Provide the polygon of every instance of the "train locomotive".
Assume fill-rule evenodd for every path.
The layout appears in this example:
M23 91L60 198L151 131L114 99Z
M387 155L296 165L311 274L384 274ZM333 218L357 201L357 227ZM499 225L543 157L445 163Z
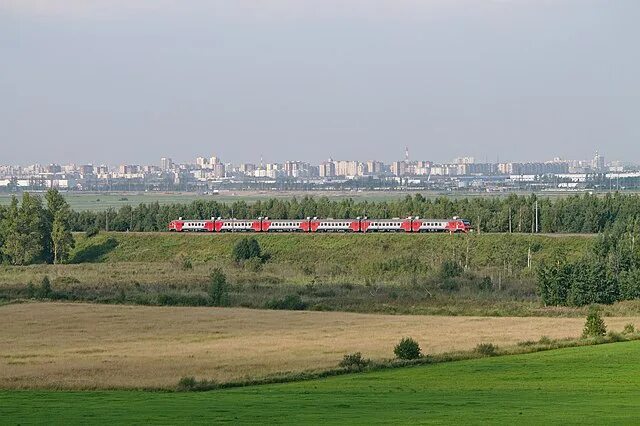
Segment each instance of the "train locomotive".
M457 233L467 233L472 229L469 221L456 217L449 219L425 219L418 217L383 219L356 218L352 219L321 219L317 218L295 219L271 219L267 217L254 219L226 219L218 217L207 220L192 220L180 218L169 223L168 230L174 232L214 232L218 233L229 232L286 232L319 233L329 232L348 233L396 232L413 233L440 232Z

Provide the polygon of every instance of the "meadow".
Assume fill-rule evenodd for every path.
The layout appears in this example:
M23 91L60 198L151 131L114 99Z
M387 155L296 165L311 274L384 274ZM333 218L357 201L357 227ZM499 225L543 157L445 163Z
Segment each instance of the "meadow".
M637 391L640 381L640 365L637 361L640 341L572 348L528 354L487 358L343 376L303 382L249 387L197 393L178 393L119 391L0 391L0 417L8 424L44 423L85 424L89 422L106 424L135 423L173 424L180 423L205 424L228 422L236 424L260 423L297 424L305 423L342 424L348 423L367 424L474 424L491 423L550 424L635 424L640 414Z
M425 353L435 354L472 349L479 343L488 342L502 346L528 340L538 340L543 334L552 339L574 338L580 335L584 322L583 318L514 318L381 315L328 312L303 312L215 308L121 306L62 303L24 303L0 306L0 323L12 325L0 329L0 388L81 389L173 389L182 376L193 376L225 382L250 377L259 377L286 371L301 371L336 367L343 355L359 351L367 357L378 360L393 358L393 347L402 336L411 336L420 342ZM620 331L628 322L640 324L639 317L606 318L607 327Z

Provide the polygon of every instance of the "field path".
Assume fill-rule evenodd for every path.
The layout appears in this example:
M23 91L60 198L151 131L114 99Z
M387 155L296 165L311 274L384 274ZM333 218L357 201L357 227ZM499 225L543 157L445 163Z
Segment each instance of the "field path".
M328 312L302 312L255 310L230 308L156 307L63 303L27 303L0 306L0 384L0 388L58 388L75 389L173 387L183 375L222 380L280 372L335 366L344 354L359 351L365 356L378 359L392 357L393 346L403 335L418 339L425 353L436 353L458 349L469 349L481 342L491 342L498 345L512 344L524 340L538 340L543 334L552 338L575 337L580 334L584 323L583 318L400 316ZM606 318L607 327L620 331L626 323L640 324L640 318Z

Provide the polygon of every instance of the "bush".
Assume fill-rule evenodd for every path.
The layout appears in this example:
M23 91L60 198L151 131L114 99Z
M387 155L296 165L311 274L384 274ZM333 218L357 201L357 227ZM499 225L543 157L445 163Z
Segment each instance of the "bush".
M623 334L612 331L607 332L607 337L610 342L619 342L626 341L627 339Z
M232 255L235 261L239 263L250 259L255 258L261 259L262 252L259 244L257 240L253 237L244 237L237 242L234 246L233 250Z
M592 307L589 312L586 321L582 336L583 338L603 336L606 334L606 326L597 308Z
M547 336L541 336L541 337L538 342L540 344L546 345L550 345L552 343L552 339L551 339Z
M52 290L51 283L48 276L44 276L41 283L40 287L36 290L35 295L35 297L39 299L43 299L50 298L53 292Z
M340 367L349 368L353 368L362 369L370 363L370 359L363 359L361 352L357 352L352 354L346 354L340 362L339 365Z
M629 323L625 325L623 330L623 334L634 334L636 330L635 329L634 325L631 323Z
M156 295L156 304L166 306L206 306L210 305L210 298L201 293L164 292L163 292ZM118 302L122 295L122 294L116 296L115 302ZM126 299L126 294L124 296Z
M282 310L306 310L308 305L304 302L300 296L296 294L291 295L287 295L282 299L274 299L266 303L266 307L269 309Z
M397 358L405 360L411 360L420 358L422 356L420 347L418 343L413 339L409 337L405 337L396 345L394 349L394 353Z
M229 292L225 274L224 274L220 268L214 268L210 275L210 282L208 292L211 302L213 306L226 306L228 303L228 292Z
M459 290L460 288L460 284L458 280L451 278L444 278L440 284L439 283L439 288L444 291L450 292L454 292Z
M480 343L475 347L474 351L477 353L487 356L492 356L496 355L497 347L495 346L491 343Z
M85 232L85 237L87 238L91 238L99 234L99 229L96 227L95 226L88 228Z
M493 284L491 278L487 276L485 276L480 280L479 285L479 289L482 291L488 291L492 290L493 286Z
M194 389L197 384L195 377L191 376L185 376L180 379L178 383L178 389L181 390L190 390Z
M440 269L440 276L444 279L457 277L461 275L463 271L463 268L456 261L452 260L446 260L441 264Z

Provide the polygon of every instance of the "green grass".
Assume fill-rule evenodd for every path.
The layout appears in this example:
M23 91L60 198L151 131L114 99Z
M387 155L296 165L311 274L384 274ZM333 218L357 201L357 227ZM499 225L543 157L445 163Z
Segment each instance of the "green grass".
M285 384L258 386L199 393L170 393L131 391L79 392L34 391L0 392L0 417L3 424L55 423L59 424L120 423L268 423L391 424L426 423L471 424L488 423L635 424L640 414L640 408L637 390L640 385L640 365L637 361L640 341L572 348L530 354L488 358L328 378L320 380Z
M103 233L96 237L87 240L82 234L77 234L77 246L71 260L94 247L104 244L107 239L114 239L117 243L112 250L105 251L97 260L108 262L158 262L173 260L180 255L187 255L192 261L201 262L216 260L230 261L233 245L239 240L248 236L255 237L264 251L270 254L273 261L301 264L332 264L348 267L356 267L355 262L368 263L378 263L388 260L404 260L412 258L427 262L438 263L445 259L454 258L472 267L481 266L498 266L502 268L521 269L527 265L528 249L532 247L532 258L534 262L552 259L559 255L571 258L580 256L591 246L593 239L588 236L566 235L550 236L523 234L470 234L466 235L432 234L265 234L228 233L224 234L126 233Z
M90 239L76 233L77 243L68 265L0 266L0 298L17 299L28 297L27 283L38 284L48 274L55 291L66 293L61 299L123 303L158 304L157 295L168 292L203 299L211 269L221 267L231 284L231 305L264 308L272 299L282 299L291 294L299 294L310 309L365 312L452 315L555 315L584 315L576 310L542 309L536 294L535 267L544 261L551 261L557 257L576 258L586 253L595 239L589 236L506 234L455 235L441 234L316 234L242 234L102 233ZM231 256L234 243L248 235L253 235L270 258L264 265L238 265ZM445 282L441 276L441 265L447 259L469 268L455 281ZM481 290L478 283L485 277L491 277L492 288ZM532 247L532 268L527 267L528 247ZM192 263L192 268L182 269L185 259ZM196 303L183 298L177 304Z

